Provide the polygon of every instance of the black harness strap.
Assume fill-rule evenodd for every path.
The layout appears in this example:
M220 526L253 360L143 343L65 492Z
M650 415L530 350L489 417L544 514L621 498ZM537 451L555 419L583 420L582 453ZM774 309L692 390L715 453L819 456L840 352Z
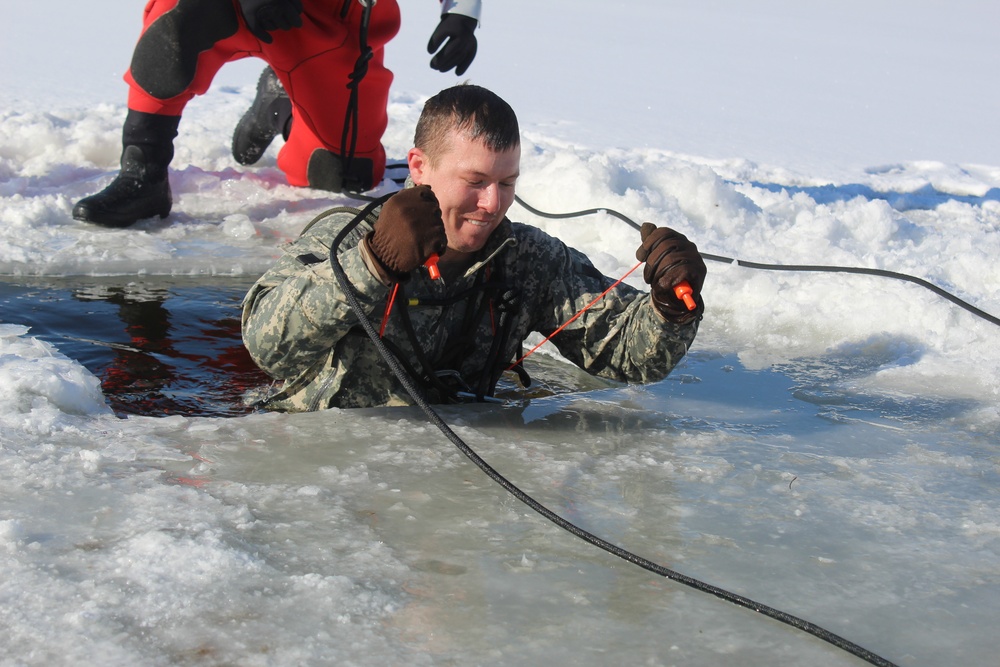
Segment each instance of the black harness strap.
M461 394L473 394L477 401L482 402L490 395L506 363L499 358L506 346L512 330L513 316L518 310L519 302L516 289L502 282L486 281L478 276L475 285L450 299L418 299L419 305L432 305L446 307L465 299L468 303L455 344L448 347L448 352L435 365L428 357L416 334L410 315L408 300L403 293L396 296L401 302L399 315L403 329L424 372L420 375L410 375L425 388L434 391L442 402L459 402ZM459 361L467 357L474 347L475 333L480 323L489 313L491 304L495 304L500 313L499 322L492 340L491 348L474 389L468 386L457 371Z

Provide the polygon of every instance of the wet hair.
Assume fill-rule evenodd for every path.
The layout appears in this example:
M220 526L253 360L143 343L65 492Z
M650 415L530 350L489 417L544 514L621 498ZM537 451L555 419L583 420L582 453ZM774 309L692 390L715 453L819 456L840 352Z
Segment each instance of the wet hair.
M415 131L414 146L424 151L432 162L436 162L437 158L446 151L449 133L456 129L465 133L468 138L481 141L493 152L506 152L520 145L519 127L516 115L508 103L488 89L472 84L462 84L441 91L425 103Z

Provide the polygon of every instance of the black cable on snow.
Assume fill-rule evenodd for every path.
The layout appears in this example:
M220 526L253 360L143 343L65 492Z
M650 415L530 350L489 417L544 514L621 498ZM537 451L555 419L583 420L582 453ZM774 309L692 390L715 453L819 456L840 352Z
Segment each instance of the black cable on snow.
M429 403L418 386L382 341L375 326L367 316L337 256L340 245L350 232L378 206L391 196L390 194L374 200L337 234L331 247L330 260L333 271L349 304L357 316L361 325L382 357L405 389L431 422L468 458L489 477L521 502L550 522L598 548L653 573L761 614L801 630L877 667L897 667L894 663L838 635L810 622L772 607L672 570L635 554L605 540L577 526L537 501L503 476L476 453L437 413Z
M701 252L702 257L707 260L737 265L752 269L776 271L847 273L859 274L890 278L910 282L925 288L992 324L1000 326L1000 319L974 306L945 290L921 278L906 274L881 269L861 267L848 267L817 265L787 265L758 263ZM541 217L552 219L562 219L602 213L618 218L638 231L641 226L627 216L615 210L604 208L595 208L566 213L550 213L541 211L531 206L515 194L515 201L527 210Z

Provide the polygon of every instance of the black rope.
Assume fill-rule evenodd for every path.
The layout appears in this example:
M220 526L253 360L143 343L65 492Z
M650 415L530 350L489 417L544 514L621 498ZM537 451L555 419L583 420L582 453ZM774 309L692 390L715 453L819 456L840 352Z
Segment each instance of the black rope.
M382 341L374 325L367 316L337 256L339 247L348 234L377 206L386 200L391 194L373 201L337 234L331 247L330 260L333 271L349 304L357 316L361 325L382 357L405 389L431 422L468 458L490 478L531 509L554 524L593 545L653 573L751 610L806 632L878 667L897 667L893 663L850 641L815 624L782 611L680 573L648 560L607 541L575 525L541 504L504 477L483 459L449 427L426 400L421 390Z
M374 53L367 40L373 1L362 2L363 8L359 31L359 54L353 70L349 75L349 81L347 87L350 91L342 134L341 147L341 156L344 162L343 170L345 180L351 172L352 164L355 157L359 126L359 87L368 70L368 63L373 57ZM344 7L346 11L347 2Z
M702 257L707 260L737 265L752 269L776 271L846 273L869 275L890 278L910 282L925 288L992 324L1000 326L1000 319L974 306L936 285L921 278L906 274L874 268L829 266L823 265L787 265L758 263L701 252ZM562 219L602 213L618 218L638 231L642 227L629 217L615 210L604 208L595 208L566 213L550 213L541 211L531 206L515 194L515 201L527 210L541 217L552 219Z

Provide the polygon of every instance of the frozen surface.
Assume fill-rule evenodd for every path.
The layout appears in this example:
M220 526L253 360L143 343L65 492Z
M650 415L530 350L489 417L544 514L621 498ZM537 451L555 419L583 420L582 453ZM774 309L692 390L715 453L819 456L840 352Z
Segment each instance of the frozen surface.
M0 465L0 665L452 664L851 665L858 661L802 633L618 561L543 522L481 474L417 412L395 410L196 417L182 411L222 414L215 393L174 390L176 416L129 416L101 388L110 355L131 352L126 308L162 308L176 348L156 353L163 368L201 368L187 343L203 332L213 372L255 383L236 358L234 286L249 284L314 215L349 199L285 185L271 149L256 168L237 168L228 151L232 127L251 100L259 63L237 62L185 113L172 170L174 213L127 230L103 230L71 220L72 203L106 184L116 172L125 90L120 78L138 31L140 7L124 0L81 3L60 1L12 6L0 29ZM441 414L473 448L508 478L572 521L651 560L812 621L901 665L992 664L1000 615L1000 362L997 327L912 284L858 275L772 272L713 261L704 294L709 310L693 352L669 380L641 388L588 382L550 356L531 361L536 371L578 391L487 407L448 408ZM765 263L861 266L917 275L994 315L1000 314L1000 147L996 3L842 2L827 8L788 2L631 3L494 1L488 3L471 77L512 101L522 120L524 158L518 192L532 206L556 212L602 207L681 229L706 253ZM404 6L404 29L387 56L396 76L385 143L392 161L403 158L423 99L457 79L430 71L423 53L437 4L429 0ZM510 217L537 224L584 251L610 276L631 269L638 234L609 214L551 222L514 207ZM86 306L100 322L59 320Z

